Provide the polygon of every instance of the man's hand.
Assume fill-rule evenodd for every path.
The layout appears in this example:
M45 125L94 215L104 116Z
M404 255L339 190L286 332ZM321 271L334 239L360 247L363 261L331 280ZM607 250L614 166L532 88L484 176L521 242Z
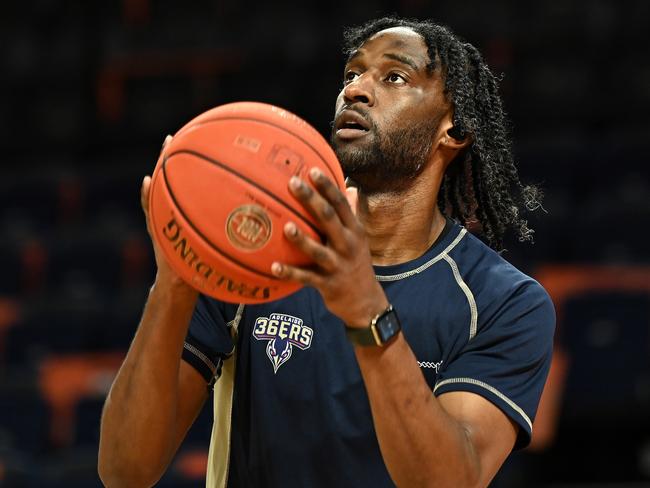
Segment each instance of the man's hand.
M283 279L298 281L306 285L315 287L321 294L328 309L344 321L346 325L353 327L366 327L374 317L389 305L383 290L375 278L365 230L353 211L346 197L323 172L315 168L308 173L316 191L298 177L292 177L289 183L289 190L303 206L318 222L326 237L324 245L303 234L294 223L290 222L285 225L284 232L287 239L313 261L313 265L308 268L300 268L277 262L273 263L272 270L274 275Z
M184 282L169 266L161 250L152 237L157 267L156 281L149 294L137 332L107 398L102 415L98 459L98 470L104 485L109 487L152 486L160 479L189 428L208 396L205 380L192 366L181 360L184 342L198 295L196 291ZM149 193L152 179L146 175L141 186L141 203L145 216L149 235L153 236L149 214Z
M195 294L194 289L189 286L185 281L181 279L178 275L169 265L162 251L155 240L149 214L149 194L152 180L151 176L147 175L143 179L140 198L141 204L146 220L146 225L153 247L157 268L156 283L163 283L179 290L185 290L191 295ZM162 151L172 138L169 134L165 139L161 150Z

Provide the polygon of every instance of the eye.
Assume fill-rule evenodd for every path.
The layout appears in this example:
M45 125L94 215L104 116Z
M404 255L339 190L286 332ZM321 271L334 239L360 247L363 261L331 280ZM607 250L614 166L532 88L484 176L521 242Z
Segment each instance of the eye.
M405 77L403 75L393 72L394 73L390 73L386 78L386 82L387 81L393 84L405 84L407 81Z
M344 76L344 84L348 84L354 81L358 78L359 74L353 71L347 71Z

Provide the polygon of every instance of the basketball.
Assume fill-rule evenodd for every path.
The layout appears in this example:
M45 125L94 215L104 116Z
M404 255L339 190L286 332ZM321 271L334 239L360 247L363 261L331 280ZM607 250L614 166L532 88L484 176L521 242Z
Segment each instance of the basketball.
M308 266L311 260L290 244L283 232L284 224L291 220L308 236L322 241L323 237L317 223L290 193L287 183L294 174L309 184L308 171L317 166L341 189L345 187L342 171L335 155L327 141L309 124L294 114L275 106L254 102L238 102L216 107L196 117L178 131L163 149L153 174L149 197L150 220L153 237L164 253L171 267L188 283L202 293L230 303L257 303L275 300L297 291L302 284L279 280L270 273L273 261L299 266Z

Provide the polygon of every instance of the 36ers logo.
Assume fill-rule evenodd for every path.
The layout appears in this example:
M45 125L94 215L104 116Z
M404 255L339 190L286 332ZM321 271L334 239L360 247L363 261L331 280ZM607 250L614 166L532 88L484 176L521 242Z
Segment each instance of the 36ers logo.
M270 220L265 211L260 207L256 205L244 205L237 208L231 212L227 220L226 226L227 236L230 242L239 249L245 251L254 251L264 246L268 241L272 232L272 225Z
M313 334L313 329L304 325L302 319L289 315L278 313L274 313L267 317L258 317L254 325L253 336L258 340L268 340L266 352L274 368L274 373L276 373L281 365L288 361L292 354L293 346L303 350L308 349L311 345Z

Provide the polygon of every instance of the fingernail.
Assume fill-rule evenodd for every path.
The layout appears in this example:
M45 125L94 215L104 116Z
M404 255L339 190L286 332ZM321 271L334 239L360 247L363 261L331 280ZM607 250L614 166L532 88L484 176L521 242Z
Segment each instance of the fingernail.
M294 176L292 176L289 183L292 188L296 189L300 188L301 184L300 180L298 177Z
M285 230L289 235L294 236L297 234L297 229L296 225L292 222L289 222L285 224Z
M315 180L319 178L322 174L322 172L317 168L312 168L310 171L310 176Z
M281 264L277 262L274 262L272 265L271 269L272 273L276 275L280 275L282 268Z

